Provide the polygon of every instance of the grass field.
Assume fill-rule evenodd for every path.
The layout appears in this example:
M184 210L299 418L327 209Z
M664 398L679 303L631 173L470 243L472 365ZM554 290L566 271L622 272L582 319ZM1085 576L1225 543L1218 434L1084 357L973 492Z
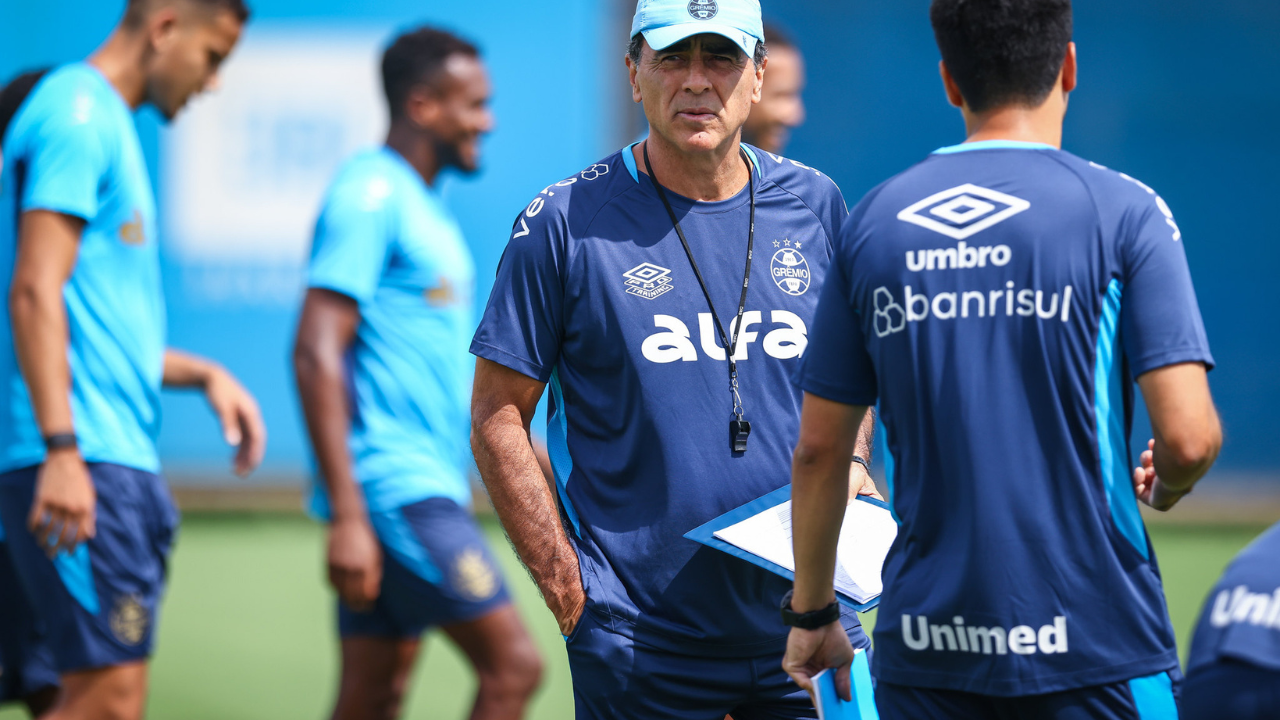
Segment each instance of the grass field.
M172 583L160 625L160 638L154 665L149 718L155 720L317 720L326 716L332 699L337 663L332 601L322 578L322 530L310 521L294 516L248 515L191 515L186 518L173 562ZM1264 528L1255 526L1158 526L1150 528L1164 572L1171 613L1184 656L1190 629L1208 590L1232 556ZM521 610L548 661L544 687L536 699L530 717L537 720L566 720L572 717L570 679L559 632L493 521L487 520L486 529L503 562ZM463 658L439 635L431 635L419 666L405 717L424 720L464 718L475 686ZM17 720L25 715L13 709L0 711L0 720ZM868 626L874 624L874 613L864 618Z

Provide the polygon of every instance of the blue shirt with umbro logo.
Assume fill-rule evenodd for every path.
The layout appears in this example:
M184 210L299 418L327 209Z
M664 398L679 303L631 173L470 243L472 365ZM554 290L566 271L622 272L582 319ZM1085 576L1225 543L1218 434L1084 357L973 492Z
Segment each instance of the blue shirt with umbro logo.
M1212 363L1180 232L1168 205L1151 188L1130 177L1045 145L989 141L946 148L871 192L855 209L839 237L798 382L808 392L849 405L879 405L886 430L892 506L902 527L886 561L873 665L878 679L894 684L1005 696L1033 695L1143 678L1166 685L1178 662L1155 557L1139 514L1130 476L1136 463L1129 439L1136 376L1171 364Z
M578 550L590 609L639 641L681 653L744 656L781 651L787 633L776 611L789 582L745 562L683 538L686 532L789 483L791 454L798 435L800 396L790 378L807 349L818 292L830 262L832 241L848 214L842 196L830 178L800 163L749 148L757 197L755 248L737 359L745 418L754 425L746 454L731 452L728 424L733 417L726 356L705 297L654 186L628 148L540 192L516 219L489 303L471 347L473 353L550 385L548 442L565 521ZM667 191L726 331L737 312L747 254L751 190L719 202L696 202Z

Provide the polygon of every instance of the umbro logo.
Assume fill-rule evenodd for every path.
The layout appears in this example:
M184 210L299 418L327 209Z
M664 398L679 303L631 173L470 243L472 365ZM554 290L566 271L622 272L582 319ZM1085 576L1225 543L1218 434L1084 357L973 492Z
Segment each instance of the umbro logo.
M1003 193L971 184L965 184L931 196L901 211L897 216L899 220L920 226L958 240L963 240L1021 213L1030 208L1028 201Z
M623 274L626 279L627 293L649 300L653 300L673 289L673 280L670 276L671 270L646 262Z

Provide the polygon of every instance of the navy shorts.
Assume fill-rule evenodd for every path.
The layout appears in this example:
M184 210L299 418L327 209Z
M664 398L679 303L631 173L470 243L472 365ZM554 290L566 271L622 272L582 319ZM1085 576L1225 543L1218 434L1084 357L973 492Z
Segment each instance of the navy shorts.
M444 626L478 619L510 603L503 577L479 526L468 511L447 498L432 498L387 512L371 514L371 520L383 551L383 576L379 596L371 612L357 613L338 602L339 631L342 637L418 638L428 627Z
M88 468L97 493L96 536L70 553L63 552L51 560L26 528L33 499L37 470L36 466L0 475L0 522L6 527L8 552L20 587L44 628L57 671L64 673L118 665L146 659L151 653L158 609L165 586L168 560L179 518L164 480L156 474L115 465L91 463Z
M566 642L572 675L576 720L722 720L730 713L735 720L786 720L817 719L817 713L807 692L799 688L782 669L782 651L751 658L713 658L675 654L639 642L610 628L613 621L588 608ZM866 664L861 665L865 683L871 683Z
M43 629L20 586L8 553L7 544L0 539L0 704L21 700L49 687L58 687L59 677Z
M876 685L876 702L881 720L919 720L937 718L958 720L1179 720L1177 700L1180 685L1167 672L1151 676L1110 684L1041 695L1008 698L987 696L955 691L900 686L881 682Z
M1280 717L1280 671L1260 667L1252 664L1225 659L1222 659L1189 672L1182 694L1182 719L1187 720L1274 720Z

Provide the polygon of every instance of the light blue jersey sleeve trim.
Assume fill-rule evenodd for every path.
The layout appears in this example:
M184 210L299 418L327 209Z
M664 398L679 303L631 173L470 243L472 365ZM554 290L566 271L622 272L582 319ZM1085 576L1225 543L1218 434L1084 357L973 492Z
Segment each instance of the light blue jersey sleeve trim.
M641 143L637 142L626 147L622 152L622 161L632 177L634 181L639 182L638 171L633 151L636 146Z
M972 142L936 149L933 154L953 154L980 150L997 149L1053 150L1060 149L1050 144L1008 140L990 140L985 141Z
M1172 686L1172 681L1167 672L1131 680L1129 684L1140 720L1178 720L1178 710Z
M557 366L550 377L550 387L555 410L548 423L547 446L559 497L577 537L581 537L579 516L568 495L567 485L573 470L573 462L567 444L567 421L564 397Z
M1123 373L1119 342L1119 320L1123 285L1115 278L1109 284L1100 322L1096 352L1095 383L1095 415L1101 474L1106 490L1112 518L1119 531L1146 560L1150 558L1143 524L1131 483L1123 414Z

